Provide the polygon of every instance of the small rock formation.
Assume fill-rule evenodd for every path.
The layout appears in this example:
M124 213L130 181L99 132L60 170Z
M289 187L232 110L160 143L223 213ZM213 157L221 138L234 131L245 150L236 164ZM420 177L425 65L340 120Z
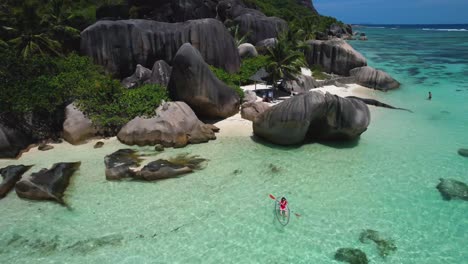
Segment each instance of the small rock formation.
M361 231L360 237L359 239L361 243L370 243L370 240L371 241L375 242L380 256L383 258L387 257L389 255L397 250L397 248L393 240L391 239L386 239L382 238L379 232L374 230L368 229Z
M145 83L153 84L157 84L162 86L167 87L170 79L172 68L163 60L159 60L155 62L153 66L151 75L149 79Z
M349 25L342 26L337 24L331 24L328 29L328 35L335 37L339 37L340 38L346 36L352 36L352 27Z
M468 149L466 149L462 148L458 150L458 154L464 157L468 157Z
M385 91L398 88L400 85L400 83L394 79L388 74L384 71L378 70L368 66L363 67L355 68L349 71L351 76L355 77L357 83L361 85L366 87L380 90Z
M320 87L320 84L311 76L301 74L297 76L295 80L284 80L281 84L281 86L286 92L291 93L302 93L307 92L311 89L315 88Z
M243 103L250 102L256 102L257 100L257 96L255 92L250 90L248 90L244 92L244 98L242 100Z
M348 140L356 138L366 130L370 122L370 113L366 104L359 100L343 98L328 93L324 94L316 91L311 91L290 98L270 108L259 115L253 122L253 128L254 134L273 143L281 145L292 145L301 143L307 140Z
M450 179L440 179L440 183L435 187L438 189L442 196L444 200L458 199L462 199L463 200L468 201L468 188L467 184L464 183L456 180Z
M168 23L139 19L133 20L99 21L85 29L81 34L81 50L83 54L91 57L95 63L101 65L110 73L118 77L125 77L134 73L137 64L150 68L156 60L161 60L171 63L178 49L185 43L190 43L199 50L201 55L208 64L224 69L231 74L240 69L240 58L233 38L223 24L218 19L208 19L192 20L181 23Z
M154 148L154 150L159 152L164 151L164 146L160 144L156 144Z
M369 262L365 253L362 251L358 249L350 248L341 248L336 251L334 258L338 261L345 262L352 264L366 264Z
M259 115L271 107L267 103L263 102L246 102L248 103L244 103L241 107L241 117L244 119L252 121Z
M63 198L64 193L74 172L79 169L81 162L66 162L64 163L57 163L53 165L51 169L43 169L36 173L32 173L30 178L17 182L15 188L17 195L22 198L36 200L53 200L63 205L65 205Z
M97 141L93 147L94 149L101 148L104 146L104 142L100 141L98 141L98 143Z
M117 136L122 143L129 145L137 145L142 146L160 144L166 147L183 147L190 143L194 144L206 142L210 140L217 139L211 127L201 122L187 104L183 102L168 102L160 106L156 109L154 117L148 118L137 117L132 120L122 127Z
M368 39L365 33L360 33L360 35L359 40L364 41L368 40Z
M244 43L240 45L239 45L238 49L241 59L249 58L258 56L258 52L257 51L253 45L249 43Z
M287 30L288 26L286 21L280 18L274 17L268 17L258 10L247 8L245 6L241 1L235 0L221 0L217 6L217 18L225 23L231 22L238 27L239 33L242 36L246 35L247 42L252 43L256 43L264 39L277 37L281 32Z
M150 79L152 75L152 71L146 68L139 64L136 67L135 72L130 76L123 79L121 83L125 88L130 89L136 88L140 86L146 81Z
M0 124L0 158L15 158L19 155L22 150L26 148L33 143L32 137L28 136L24 133L17 129L11 128L3 124Z
M194 111L197 115L212 118L225 118L234 115L239 111L240 99L237 93L231 88L219 80L210 70L208 66L203 60L199 52L191 44L187 43L182 46L174 57L172 75L168 87L169 92L172 99L186 102Z
M73 103L68 105L65 109L65 120L63 124L63 138L69 143L74 145L79 144L84 142L88 139L95 136L99 132L95 128L91 120L87 118Z
M276 45L277 41L277 39L275 38L270 38L259 41L255 44L256 50L257 50L259 54L263 54L263 55L268 53L268 48L272 48Z
M0 174L2 177L2 181L0 184L0 199L4 198L8 193L15 185L21 178L22 175L32 167L33 166L17 165L11 165L0 169Z
M54 148L52 145L47 145L49 144L41 143L43 144L39 144L38 149L38 150L42 151L46 151L50 150Z
M107 180L119 180L130 177L134 177L135 173L130 167L138 167L141 161L137 152L131 149L121 149L111 154L104 157L104 161L106 169L105 170L105 175Z
M175 164L163 159L160 159L149 163L140 171L135 174L134 178L140 180L152 181L170 178L189 173L193 172L193 170L186 166Z
M305 53L305 55L307 62L310 66L315 65L319 65L323 68L325 72L339 74L337 75L349 76L350 70L359 67L366 66L367 62L363 55L352 48L345 40L338 39L324 41L318 40L311 40L306 43L311 47Z

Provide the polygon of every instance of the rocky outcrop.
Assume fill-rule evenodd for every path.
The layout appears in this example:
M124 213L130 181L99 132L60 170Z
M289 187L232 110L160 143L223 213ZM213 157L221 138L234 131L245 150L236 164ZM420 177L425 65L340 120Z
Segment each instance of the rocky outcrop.
M2 124L0 124L0 158L14 158L18 156L22 150L26 148L34 142L32 138L24 133L17 129L12 128Z
M301 74L301 75L296 76L296 80L283 80L281 84L282 89L289 93L303 93L308 91L311 89L319 87L321 85L311 76L309 76Z
M468 201L468 185L462 182L456 180L450 179L440 179L440 183L435 187L438 189L442 196L444 200L458 199L462 199L463 200Z
M400 83L394 79L387 73L373 68L368 66L356 68L350 70L350 75L354 77L357 83L363 86L374 89L385 91L398 88L400 85Z
M255 43L268 38L276 38L279 34L281 32L288 29L287 21L276 17L268 17L258 10L246 8L242 2L237 0L221 0L217 6L217 18L226 23L232 21L234 25L238 26L238 31L241 36L245 35L248 43Z
M95 136L98 132L91 120L84 115L74 104L69 104L65 109L65 120L63 124L63 137L68 143L76 145L85 142L86 140Z
M241 59L256 57L258 56L258 52L257 51L253 45L249 43L244 43L240 45L239 45L238 49Z
M81 34L81 47L82 53L91 57L95 63L101 65L112 74L119 77L125 77L134 73L137 64L147 67L152 67L154 62L161 59L171 63L178 49L185 43L190 43L199 50L201 55L208 64L224 69L230 73L238 71L240 67L240 59L233 38L225 27L220 21L213 19L202 19L178 23L168 23L144 20L99 21L84 30Z
M136 67L135 72L130 76L123 79L121 83L125 88L130 89L137 88L137 87L142 85L145 81L149 80L152 74L152 71L146 68L139 64Z
M247 120L254 121L256 117L265 111L270 107L267 103L263 102L246 102L248 103L244 103L241 107L241 117Z
M336 251L336 252L334 257L336 261L346 262L350 264L368 264L369 262L365 253L359 249L351 248L341 248Z
M32 173L30 178L17 182L15 189L18 196L22 198L34 200L54 200L61 204L65 205L63 198L64 193L74 172L79 169L81 162L66 162L64 163L57 163L53 165L51 169L43 169L36 173Z
M192 142L192 144L206 142L210 140L217 139L211 127L201 122L187 104L183 102L168 102L158 107L155 112L155 116L150 118L137 117L132 120L122 127L117 137L122 143L129 145L141 145L139 146L160 144L166 147L183 147Z
M131 168L134 167L138 167L141 161L137 152L131 149L121 149L111 154L105 156L104 161L106 169L105 170L105 175L107 180L119 180L123 178L134 177L135 173Z
M234 115L239 111L240 99L236 92L231 88L219 80L210 70L208 66L204 61L197 49L186 43L180 48L175 57L173 63L173 67L170 81L168 87L169 92L172 99L186 102L193 110L197 115L212 118L225 118Z
M299 4L304 6L308 8L312 13L313 14L318 15L318 13L313 4L313 1L311 0L296 0Z
M250 90L246 90L244 93L244 98L243 96L242 102L245 103L250 102L248 103L255 102L257 101L257 95L254 91Z
M328 40L328 41L313 40L307 42L310 47L305 53L306 58L308 65L319 65L328 73L334 73L340 75L349 76L350 70L367 65L366 59L358 52L351 47L346 41L339 39Z
M167 87L170 79L172 68L163 60L159 60L154 63L154 64L151 71L151 74L150 79L144 82L150 84L155 84Z
M169 161L161 159L151 162L144 166L142 170L137 172L133 178L140 180L151 181L165 179L170 178L189 173L193 172L193 170L187 166L172 163Z
M276 144L283 145L290 145L302 143L307 140L348 140L356 138L365 131L370 122L370 113L366 104L359 100L343 98L328 93L324 94L316 91L312 91L295 96L282 102L270 108L258 116L253 123L253 128L254 134Z
M18 165L11 165L0 169L0 174L2 177L2 181L0 184L0 199L4 198L8 193L15 185L21 178L24 173L29 170L32 166Z
M348 24L343 25L335 24L331 24L328 29L327 32L328 35L331 36L340 38L344 38L353 36L352 26Z

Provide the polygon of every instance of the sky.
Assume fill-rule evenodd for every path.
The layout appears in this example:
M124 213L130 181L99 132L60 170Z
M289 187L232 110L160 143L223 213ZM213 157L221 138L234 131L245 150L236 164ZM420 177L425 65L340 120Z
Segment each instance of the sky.
M320 14L334 17L346 23L355 24L450 24L468 24L468 0L313 0L314 5Z

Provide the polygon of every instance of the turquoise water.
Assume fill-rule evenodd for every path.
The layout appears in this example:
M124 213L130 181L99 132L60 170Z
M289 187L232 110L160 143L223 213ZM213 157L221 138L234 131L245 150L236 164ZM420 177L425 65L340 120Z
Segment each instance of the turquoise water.
M333 260L334 252L340 247L355 247L364 251L372 263L465 263L468 258L468 203L461 201L443 201L435 187L439 178L451 178L468 182L468 159L457 155L457 148L468 146L468 32L434 32L411 29L360 29L368 34L370 41L350 43L368 58L370 65L388 71L404 85L398 90L385 93L373 92L379 99L395 106L413 109L414 113L372 107L373 121L356 145L330 144L310 144L295 148L281 148L255 141L249 137L223 137L209 143L168 150L150 159L169 157L178 153L186 152L208 158L205 169L183 177L150 183L134 182L109 182L105 180L103 156L124 147L115 140L108 140L102 149L93 149L92 144L73 146L64 143L47 152L26 154L18 160L0 160L0 167L12 164L36 164L29 173L62 161L82 161L82 166L74 176L65 196L72 210L50 202L33 202L19 199L14 192L0 202L0 258L2 263L338 263ZM393 239L398 250L385 259L380 257L374 244L362 244L358 239L362 229L375 229L387 238ZM273 213L274 204L268 194L288 197L292 213L299 213L301 217L292 216L289 225L283 228L277 222ZM428 90L433 92L433 101L425 100ZM150 148L137 148L145 153L151 153Z

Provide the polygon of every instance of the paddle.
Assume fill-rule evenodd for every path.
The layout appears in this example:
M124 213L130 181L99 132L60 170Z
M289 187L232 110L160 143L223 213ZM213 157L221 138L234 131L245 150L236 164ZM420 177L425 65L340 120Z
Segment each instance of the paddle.
M273 200L277 201L276 197L271 194L269 194L269 197ZM299 218L300 216L301 218L301 215L295 212L294 211L295 216Z

